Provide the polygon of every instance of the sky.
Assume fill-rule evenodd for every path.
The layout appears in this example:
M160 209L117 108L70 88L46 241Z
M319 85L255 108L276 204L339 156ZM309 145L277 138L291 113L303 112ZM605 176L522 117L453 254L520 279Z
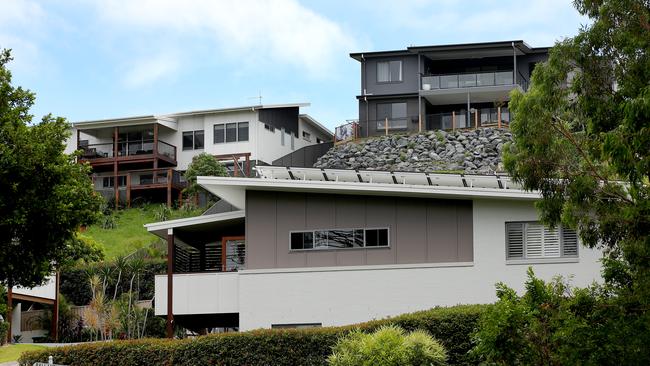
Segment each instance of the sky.
M13 74L13 83L36 92L36 102L32 110L36 120L49 113L75 121L169 113L259 104L260 95L264 104L307 102L312 104L303 110L331 129L358 115L356 95L360 94L360 66L348 53L401 49L411 46L514 40L522 39L533 47L551 46L556 41L575 35L587 20L579 15L568 0L311 0L175 0L0 0L0 48L11 48L14 61L8 65Z

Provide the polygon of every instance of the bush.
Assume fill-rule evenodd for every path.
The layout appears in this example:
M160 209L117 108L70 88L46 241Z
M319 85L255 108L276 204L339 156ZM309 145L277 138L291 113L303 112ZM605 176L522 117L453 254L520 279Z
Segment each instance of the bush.
M7 341L8 332L9 328L9 323L6 321L2 321L4 322L0 322L0 345L4 345Z
M446 364L446 353L443 347L434 339L424 331L418 330L407 334L404 330L394 325L387 325L380 328L373 333L364 333L358 330L353 331L340 338L333 349L333 354L328 357L328 365L333 366L389 366L414 365L441 366Z
M64 270L61 274L60 281L60 293L64 295L69 303L77 305L86 305L90 302L92 295L89 283L89 273L96 273L101 266L108 265L105 263L97 263ZM166 260L162 259L150 260L145 261L143 272L141 276L140 299L152 299L154 296L154 278L156 274L161 274L166 273ZM122 272L120 283L118 290L118 295L129 291L129 283L126 279L130 278L131 275L129 267ZM110 273L110 278L107 289L108 294L113 294L119 271L113 270Z
M630 308L628 303L612 296L609 288L597 285L586 288L572 288L559 276L548 282L538 279L529 268L525 294L520 296L512 289L502 284L497 285L498 301L487 308L480 320L474 338L476 345L471 353L488 364L511 365L650 365L650 317L645 309Z
M392 324L398 326L408 332L422 330L439 340L447 350L449 365L465 365L474 363L467 353L472 348L471 335L484 308L480 305L467 305L447 308L438 308L345 327L330 327L296 330L258 330L245 332L216 334L183 340L157 340L115 341L107 343L95 343L24 353L21 359L21 365L30 365L34 362L46 360L48 355L54 356L55 363L77 365L140 365L144 364L203 365L278 365L327 365L327 359L339 338L357 329L366 332L371 332L385 325Z

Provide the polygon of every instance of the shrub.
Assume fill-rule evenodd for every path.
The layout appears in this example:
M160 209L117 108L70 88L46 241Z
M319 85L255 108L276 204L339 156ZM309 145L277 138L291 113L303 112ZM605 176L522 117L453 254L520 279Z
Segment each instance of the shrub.
M0 322L0 345L4 345L7 341L8 332L9 328L9 323L6 321L2 321L4 322Z
M465 365L474 363L467 353L472 348L471 335L484 308L480 305L467 305L447 308L437 308L380 320L344 327L330 327L296 330L258 330L245 332L216 334L183 340L155 340L117 341L79 345L26 353L21 358L21 365L30 365L34 362L46 360L48 355L54 356L54 363L80 365L140 365L144 364L203 365L272 365L276 366L291 365L327 365L327 359L339 338L357 329L366 332L371 332L387 324L393 324L407 331L422 330L439 340L447 350L449 365ZM424 343L415 334L411 340L415 345Z
M421 365L436 366L446 365L446 353L443 347L434 339L424 331L418 330L407 334L403 329L394 325L387 325L381 327L373 333L364 333L359 330L355 330L340 338L333 349L333 353L328 358L328 365L333 366L391 366L410 365L417 366Z

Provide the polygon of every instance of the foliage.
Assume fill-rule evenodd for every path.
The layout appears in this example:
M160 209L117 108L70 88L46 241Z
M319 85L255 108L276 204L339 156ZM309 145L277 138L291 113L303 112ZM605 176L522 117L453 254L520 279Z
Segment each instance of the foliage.
M76 163L75 157L64 153L65 141L70 135L70 127L64 118L48 115L43 117L40 123L33 123L29 110L36 99L32 92L11 85L11 74L5 65L12 60L9 50L0 51L0 172L0 253L0 282L28 287L38 285L51 274L56 264L72 256L69 243L80 226L89 224L98 218L98 212L102 199L93 189L89 175L89 166Z
M84 340L83 333L84 325L83 320L72 311L70 303L63 294L59 294L59 311L58 324L59 342L67 343L70 342L79 342Z
M650 293L650 52L650 8L645 0L577 0L573 3L581 14L591 19L591 24L582 28L577 36L557 43L550 52L549 61L535 66L531 87L526 93L514 92L511 97L513 144L504 148L504 164L511 176L529 190L539 190L543 198L537 203L542 220L549 225L562 224L577 230L584 245L604 250L603 271L604 286L584 290L567 298L567 302L583 300L597 304L586 308L584 316L576 320L570 308L559 306L557 316L585 322L592 327L583 338L562 338L556 342L583 341L576 345L574 354L582 354L586 350L594 350L594 355L584 355L587 360L598 359L604 363L635 364L647 362L647 352L634 352L638 340L650 340L649 317ZM598 342L608 350L608 356L593 348L592 342Z
M108 212L114 221L114 225L109 228L102 228L101 221L97 224L89 226L83 234L96 242L103 248L106 259L111 260L121 255L128 255L139 250L148 251L160 241L158 237L148 232L144 226L144 224L156 222L156 210L158 206L154 204L148 204L141 207L127 209L116 211L109 207ZM168 219L182 218L199 215L201 211L197 209L180 209L178 210L172 210Z
M387 324L393 324L407 331L422 330L439 340L447 350L449 364L454 365L476 364L467 353L472 348L471 335L481 314L485 308L478 305L438 308L365 323L346 327L331 327L296 330L260 330L236 333L223 333L182 340L151 340L117 341L82 345L52 349L47 352L35 352L21 357L21 365L31 365L31 362L42 361L51 353L56 363L80 365L140 365L144 364L205 365L215 364L222 365L325 365L334 345L340 337L357 329L367 332L371 332Z
M77 232L72 239L68 241L68 251L71 255L68 258L64 258L60 263L60 268L69 268L76 265L98 262L104 259L104 252L102 246L90 236Z
M505 149L504 163L513 178L529 190L539 190L543 198L537 205L544 221L552 226L560 223L578 230L584 245L603 249L609 260L605 261L605 280L620 294L628 298L631 307L647 309L650 305L650 99L650 9L644 0L579 0L574 3L580 13L592 19L592 24L583 28L577 36L556 44L551 51L548 62L538 65L532 76L532 87L525 93L513 92L511 103L514 119L512 125L514 144Z
M0 322L0 345L4 345L7 341L8 336L8 332L10 323L7 321L2 321L4 322Z
M108 273L108 277L106 281L106 292L110 294L110 298L118 298L129 291L129 281L124 281L123 278L130 279L133 274L130 267L124 267L121 274L115 261L92 264L71 268L61 272L60 283L60 293L64 295L70 303L77 305L87 305L92 298L92 294L88 279L93 274L101 272ZM144 261L142 270L139 275L140 280L139 299L152 299L154 296L154 278L156 274L161 274L166 272L166 261L161 259L150 259Z
M476 345L471 353L488 364L503 365L645 365L650 364L650 352L647 347L650 318L620 312L620 307L614 306L605 289L597 284L585 289L571 288L560 276L547 283L540 279L529 269L525 295L520 296L512 289L502 284L497 285L498 301L487 309L479 321L479 326L474 338Z
M408 333L393 324L381 327L373 333L364 333L359 330L352 331L341 338L333 348L333 353L328 358L328 365L333 366L379 366L424 365L433 366L446 364L446 353L443 347L434 339L424 331L419 330Z
M166 221L170 218L172 214L172 210L165 204L162 204L158 205L155 211L155 220L158 222Z
M201 192L207 192L197 184L196 178L199 176L220 176L224 177L229 175L225 168L214 156L207 153L200 153L202 154L195 155L184 174L184 176L189 185L185 188L184 192L191 195Z

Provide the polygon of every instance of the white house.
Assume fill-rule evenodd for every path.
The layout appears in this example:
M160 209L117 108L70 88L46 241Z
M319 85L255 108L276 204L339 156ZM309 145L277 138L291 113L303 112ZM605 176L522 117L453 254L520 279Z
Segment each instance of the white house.
M521 291L528 266L544 279L560 274L571 279L574 285L583 286L600 279L600 252L580 246L575 232L562 228L551 229L540 225L534 203L539 193L523 191L507 177L499 176L411 173L272 167L258 167L261 178L235 178L199 177L199 184L233 206L231 211L145 225L147 229L168 241L170 273L155 277L155 313L189 328L231 327L243 330L262 328L345 325L438 306L493 302L496 298L494 285L500 280Z
M204 152L218 157L235 176L250 176L251 166L270 164L274 160L308 145L318 144L332 139L332 132L308 115L300 113L300 109L309 105L304 103L276 105L261 105L194 111L160 115L152 115L77 122L72 124L72 136L67 143L67 153L82 149L81 160L89 163L93 167L95 188L109 198L128 203L137 195L158 196L169 203L183 187L182 171L186 170L193 157Z

